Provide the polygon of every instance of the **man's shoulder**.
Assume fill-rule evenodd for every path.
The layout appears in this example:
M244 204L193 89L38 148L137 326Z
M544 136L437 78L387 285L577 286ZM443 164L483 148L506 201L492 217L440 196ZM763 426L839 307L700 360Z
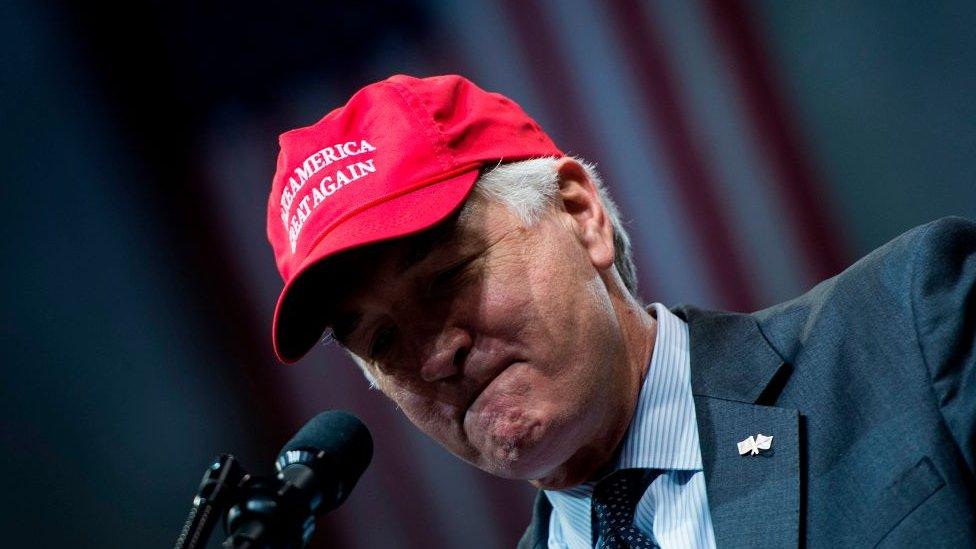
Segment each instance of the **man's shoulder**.
M931 265L934 259L947 258L963 255L976 244L976 222L965 218L952 216L941 218L908 230L865 255L839 274L820 283L812 289L813 293L819 288L832 286L842 282L850 281L856 283L865 281L860 279L865 273L879 271L889 275L912 270L917 263L923 268Z
M966 257L976 244L976 222L960 217L944 217L908 230L868 253L840 273L818 284L808 292L795 299L758 312L756 316L768 316L771 312L800 300L818 298L838 288L849 289L880 282L889 287L910 282L917 270L929 268L956 257Z
M976 273L976 222L960 217L946 217L910 229L864 256L842 272L820 283L799 297L753 313L770 342L785 358L795 355L799 345L818 335L831 335L863 330L914 330L913 319L917 308L928 306L917 296L931 290L950 275L945 270L957 271L966 268ZM967 261L971 263L968 267L959 263Z
M911 229L898 238L902 238L909 235L913 235L921 242L935 248L949 244L976 238L976 221L958 216L948 216L930 222Z
M919 280L931 276L930 271L934 270L938 271L941 267L972 256L976 247L976 222L962 217L951 216L941 218L908 230L865 256L838 276L842 277L846 274L853 278L861 272L876 270L900 281L903 277L895 273L907 272L909 284L917 284Z

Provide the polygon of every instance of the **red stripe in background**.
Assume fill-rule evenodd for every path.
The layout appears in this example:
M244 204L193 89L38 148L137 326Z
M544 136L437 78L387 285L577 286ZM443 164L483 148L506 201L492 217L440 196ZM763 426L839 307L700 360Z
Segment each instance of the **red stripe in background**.
M559 52L558 41L552 31L552 21L540 7L538 0L502 0L502 4L508 20L512 23L519 46L527 53L527 63L530 67L529 76L533 88L539 91L547 106L549 133L557 144L567 153L591 160L600 158L601 147L591 138L597 133L588 123L588 117L580 107L584 102L575 91L577 87L570 76L573 71ZM608 164L603 164L600 169L612 195L613 183L619 179ZM657 289L652 286L653 280L646 276L642 279L641 295L659 295Z
M775 173L776 189L785 200L787 222L792 224L803 252L807 259L808 283L815 283L839 272L850 263L850 254L840 235L836 221L831 215L824 188L814 175L814 170L807 156L801 152L803 148L785 102L777 92L770 63L764 54L760 39L747 11L740 0L704 0L710 21L724 50L730 55L734 69L733 75L745 101L746 111L757 129L759 144Z
M564 58L559 55L556 37L552 34L547 14L542 10L536 0L502 0L509 19L513 24L520 46L526 52L533 86L544 98L549 116L549 131L563 150L589 158L597 158L599 148L591 137L595 132L587 123L588 118L580 108L582 101L576 92L576 86L570 76L571 72Z
M699 143L693 137L667 55L661 38L636 1L630 0L611 0L608 4L616 32L629 62L633 67L638 89L645 99L648 110L652 115L647 123L650 128L660 128L658 132L664 147L664 160L670 164L678 195L688 218L687 228L696 231L709 272L723 302L717 305L739 311L752 310L758 303L737 248L734 230L722 205L706 158Z

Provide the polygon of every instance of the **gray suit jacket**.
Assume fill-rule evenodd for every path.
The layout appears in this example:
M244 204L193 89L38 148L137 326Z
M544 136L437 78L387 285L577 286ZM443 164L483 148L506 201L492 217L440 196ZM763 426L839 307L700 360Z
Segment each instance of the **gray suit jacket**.
M704 311L684 305L673 310L689 323L692 382L710 513L718 547L976 547L976 228L976 224L959 218L945 218L908 231L799 298L750 315ZM551 505L540 491L530 524L518 547L546 548ZM740 457L735 443L758 433L774 436L772 451Z

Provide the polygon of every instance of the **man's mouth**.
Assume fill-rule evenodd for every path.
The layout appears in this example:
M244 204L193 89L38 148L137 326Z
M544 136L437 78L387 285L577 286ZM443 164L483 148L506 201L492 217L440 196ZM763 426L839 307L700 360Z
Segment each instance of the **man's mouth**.
M483 452L496 453L505 447L514 447L522 444L533 422L526 414L525 401L529 391L525 373L522 369L528 367L525 363L511 362L496 372L477 393L463 414L461 427L472 446Z
M500 368L494 369L493 373L477 390L473 391L471 397L463 411L463 416L466 416L470 413L477 413L483 407L485 403L481 402L484 396L495 381L515 363L513 362Z
M482 407L484 403L481 403L482 397L498 376L508 369L513 363L507 365L496 369L495 368L489 369L492 373L481 385L472 390L466 401L461 405L457 407L457 413L455 420L461 435L469 447L476 447L469 431L468 417L473 417L475 406Z

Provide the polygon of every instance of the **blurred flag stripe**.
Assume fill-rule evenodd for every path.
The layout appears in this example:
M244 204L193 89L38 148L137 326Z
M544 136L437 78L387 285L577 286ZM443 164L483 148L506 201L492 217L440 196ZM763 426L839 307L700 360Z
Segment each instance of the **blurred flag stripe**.
M626 53L627 59L637 74L637 81L656 120L647 121L652 125L658 123L668 153L666 159L673 163L672 168L688 218L688 229L697 231L701 244L707 251L705 255L713 281L718 289L724 307L743 311L753 309L758 302L743 264L742 256L737 252L736 241L728 214L720 204L709 168L699 144L689 130L683 100L675 85L671 67L653 23L644 17L638 3L633 0L610 0L607 4Z
M601 133L592 126L590 113L600 113L600 105L588 105L580 95L580 84L574 77L585 79L588 75L586 70L574 71L569 67L586 67L586 60L568 59L562 54L557 36L562 40L586 38L560 36L562 21L546 12L543 6L537 1L504 0L505 13L513 28L516 39L529 61L529 77L537 95L543 99L543 115L537 115L566 153L582 156L589 159L601 159L606 149L618 146L612 140L605 146L595 138ZM623 181L617 166L610 163L600 163L600 170L609 182ZM658 295L654 277L644 276L642 291L649 295ZM641 206L631 204L630 208L638 208L638 213L642 212Z
M782 97L778 94L772 69L763 52L756 29L752 25L748 9L738 0L704 0L711 23L720 41L733 60L732 65L738 69L736 81L746 101L747 108L759 131L761 145L777 174L775 191L784 195L786 208L785 220L793 226L809 263L808 283L812 284L839 272L849 263L850 255L840 236L836 219L831 213L826 187L816 181L812 164L805 154L794 123L788 115L789 111Z
M670 58L677 86L683 96L692 133L700 141L723 207L728 211L740 254L744 257L744 267L757 292L760 306L797 295L804 288L806 261L793 230L782 223L783 197L772 191L774 172L759 147L754 124L745 110L739 89L734 85L733 68L726 60L711 32L700 0L689 0L675 3L646 2L642 4L644 18L654 21Z
M665 159L666 151L655 129L646 124L648 107L634 80L634 71L623 60L622 47L609 16L599 3L583 0L569 0L563 3L544 2L540 4L545 11L545 19L553 22L556 34L563 38L554 44L560 56L570 60L572 83L588 129L593 132L592 139L600 148L595 154L601 170L606 176L628 229L634 236L634 253L641 282L641 294L648 302L666 298L701 303L714 303L716 299L701 248L695 235L686 228L687 222L676 187L669 182L670 175Z

